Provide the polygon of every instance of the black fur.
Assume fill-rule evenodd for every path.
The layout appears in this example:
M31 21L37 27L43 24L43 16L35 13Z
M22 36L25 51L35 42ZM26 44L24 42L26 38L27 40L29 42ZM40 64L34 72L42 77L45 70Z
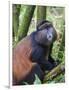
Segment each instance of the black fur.
M41 44L36 41L35 38L34 38L38 31L37 31L31 34L31 36L32 40L31 38L32 44L32 48L33 48L31 57L32 61L33 62L37 62L39 64L43 71L47 70L51 70L55 65L56 67L55 62L56 61L52 58L50 54L51 54L51 52L49 53L48 60L46 60L45 56L49 49L47 48L51 46L50 45L48 46L44 45L46 44ZM45 43L44 41L43 43ZM53 43L53 42L52 41L52 43Z

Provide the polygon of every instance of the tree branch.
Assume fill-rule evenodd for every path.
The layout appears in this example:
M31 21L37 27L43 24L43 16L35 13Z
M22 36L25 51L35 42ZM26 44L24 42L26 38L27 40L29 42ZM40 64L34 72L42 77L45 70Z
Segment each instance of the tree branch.
M46 75L45 76L43 82L47 82L47 81L52 79L58 75L59 74L65 71L65 66L63 61L61 64L60 64L52 70Z

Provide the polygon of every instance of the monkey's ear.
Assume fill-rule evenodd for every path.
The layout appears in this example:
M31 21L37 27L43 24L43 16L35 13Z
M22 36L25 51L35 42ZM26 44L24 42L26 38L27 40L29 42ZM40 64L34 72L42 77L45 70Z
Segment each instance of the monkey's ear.
M42 21L40 21L37 26L37 30L42 30L53 25L52 24L50 21L44 20Z

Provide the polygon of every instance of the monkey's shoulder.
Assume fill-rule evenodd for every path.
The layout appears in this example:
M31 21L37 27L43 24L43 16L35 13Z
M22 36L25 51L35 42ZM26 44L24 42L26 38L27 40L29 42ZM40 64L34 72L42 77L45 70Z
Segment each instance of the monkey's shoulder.
M21 40L16 46L13 50L14 54L22 56L21 55L23 56L28 54L29 57L30 54L32 49L31 46L31 41L30 36L27 36Z

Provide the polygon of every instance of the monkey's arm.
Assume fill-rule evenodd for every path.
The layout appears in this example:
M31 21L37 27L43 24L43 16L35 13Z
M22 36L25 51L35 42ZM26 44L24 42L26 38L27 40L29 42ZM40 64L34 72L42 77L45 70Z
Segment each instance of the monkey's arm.
M53 69L53 67L52 63L51 63L47 60L43 58L40 58L39 62L38 62L43 69L44 70L49 70Z
M38 46L33 47L32 54L31 53L32 62L37 62L38 63L41 57L45 57L44 56L43 48L42 48L37 45Z
M40 54L42 52L39 52L39 54L35 53L33 53L32 57L32 59L33 57L32 62L34 62L38 63L43 70L51 70L53 67L52 63L51 63L43 57L45 56L41 54L43 54L44 53Z
M47 60L45 58L45 54L44 49L40 47L35 47L37 48L33 50L32 53L31 58L32 56L32 62L35 62L39 64L40 66L40 68L41 66L43 70L51 70L53 67L52 63L51 63Z

